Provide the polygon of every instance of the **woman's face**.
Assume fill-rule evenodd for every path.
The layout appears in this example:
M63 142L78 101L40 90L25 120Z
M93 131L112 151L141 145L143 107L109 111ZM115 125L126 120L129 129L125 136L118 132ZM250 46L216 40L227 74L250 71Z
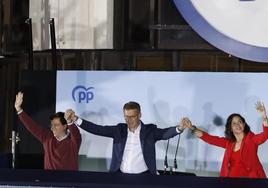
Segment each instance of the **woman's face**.
M244 124L239 116L234 116L231 122L231 130L233 133L234 134L242 134L244 133L245 123Z

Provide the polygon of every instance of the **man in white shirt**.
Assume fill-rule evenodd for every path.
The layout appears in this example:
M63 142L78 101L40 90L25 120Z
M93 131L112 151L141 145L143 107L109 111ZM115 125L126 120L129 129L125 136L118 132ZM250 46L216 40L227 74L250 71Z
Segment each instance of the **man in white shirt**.
M91 122L82 119L77 117L73 111L69 109L65 113L65 117L69 122L72 121L78 126L86 131L96 135L104 136L113 138L113 148L111 164L110 169L111 172L119 172L135 174L150 172L152 174L156 174L155 143L159 140L165 140L175 136L183 131L184 127L180 125L163 129L157 128L157 126L153 124L145 124L140 120L141 116L141 112L140 105L136 102L130 101L124 105L123 110L126 123L120 123L116 125L112 126L105 126L97 125Z

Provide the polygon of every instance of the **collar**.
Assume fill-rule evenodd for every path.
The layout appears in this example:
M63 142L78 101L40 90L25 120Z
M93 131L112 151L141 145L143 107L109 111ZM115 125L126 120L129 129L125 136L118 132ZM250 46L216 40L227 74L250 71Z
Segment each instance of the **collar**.
M131 130L127 129L128 131L128 133L139 133L141 129L141 121L138 126L134 131L129 131Z
M65 134L66 135L60 138L58 138L54 137L58 140L56 141L61 141L67 138L70 134L69 128L68 130L67 128L67 133Z

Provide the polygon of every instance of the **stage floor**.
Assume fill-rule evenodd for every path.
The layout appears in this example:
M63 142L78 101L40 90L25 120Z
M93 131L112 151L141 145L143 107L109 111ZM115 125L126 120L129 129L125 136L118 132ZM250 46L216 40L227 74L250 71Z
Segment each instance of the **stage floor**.
M268 179L236 179L226 178L204 177L173 175L155 175L145 174L139 175L116 173L89 172L83 171L76 172L68 171L56 171L34 170L22 170L0 169L0 187L64 187L79 187L102 188L132 188L136 187L143 188L166 188L171 187L191 188L195 187L202 188L228 188L237 188L241 187L246 188L253 188L268 187Z

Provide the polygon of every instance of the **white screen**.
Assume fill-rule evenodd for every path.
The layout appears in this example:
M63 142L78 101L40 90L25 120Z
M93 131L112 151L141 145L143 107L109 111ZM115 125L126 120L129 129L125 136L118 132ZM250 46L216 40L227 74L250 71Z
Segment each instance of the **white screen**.
M268 99L266 83L268 83L268 73L212 73L160 72L94 71L57 71L57 96L56 111L64 111L68 108L72 108L78 116L90 121L103 125L113 125L124 121L122 108L124 104L129 101L137 101L141 105L142 119L143 123L154 123L161 128L177 125L180 119L184 116L188 116L194 124L206 130L213 135L224 136L224 129L225 121L231 113L239 113L244 116L252 131L258 133L262 131L261 119L255 108L255 103L260 100L264 102L268 105ZM189 169L211 171L219 171L223 155L224 149L209 145L198 139L191 136L190 131L185 131L181 137L178 160L179 160L179 170L185 170ZM83 142L79 154L86 155L91 158L102 158L111 159L112 139L93 135L81 130ZM157 167L162 169L167 141L159 141L156 145L156 156L158 160ZM265 143L259 147L259 157L267 172L268 159L266 154L268 149L268 143ZM171 142L168 157L172 165L178 136L170 140ZM87 88L87 93L84 89L78 88L74 91L75 86L82 86ZM88 101L84 98L86 92L88 96ZM78 96L80 92L80 102Z

